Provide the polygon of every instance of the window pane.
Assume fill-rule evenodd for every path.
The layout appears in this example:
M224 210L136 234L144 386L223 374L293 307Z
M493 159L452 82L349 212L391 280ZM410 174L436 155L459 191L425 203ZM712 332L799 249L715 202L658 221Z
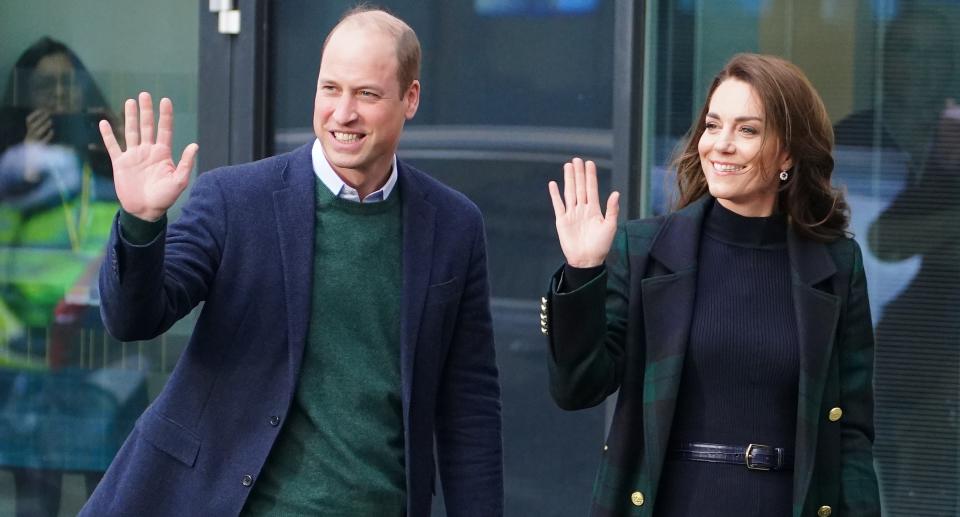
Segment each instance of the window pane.
M646 138L655 151L644 166L651 189L651 204L657 212L666 211L671 189L662 187L672 151L691 122L715 73L736 51L759 52L784 56L804 69L824 99L834 125L836 140L834 182L845 187L852 212L851 230L863 249L876 337L876 457L886 515L956 515L958 511L958 471L960 368L960 277L957 223L960 212L960 118L954 105L960 83L956 27L959 11L953 2L906 0L890 2L867 1L805 3L793 0L745 1L721 4L695 0L659 0L652 8L657 22L647 44L654 45L653 61L647 64L657 104L649 107Z
M197 6L189 1L137 5L111 0L96 5L59 0L6 3L0 23L5 42L0 53L0 75L5 79L0 108L0 515L13 515L15 510L28 515L76 515L142 411L164 383L190 330L188 320L154 343L120 343L106 335L100 319L96 289L97 273L117 204L112 182L112 171L95 125L104 117L120 128L123 101L144 89L175 100L177 131L174 146L178 150L196 139ZM145 19L161 29L144 32L139 24Z
M563 261L555 233L552 207L547 200L546 183L557 176L555 163L534 163L500 159L483 160L455 159L442 160L413 158L413 164L469 196L484 213L488 244L488 265L493 296L492 304L497 360L501 376L506 514L549 516L586 515L589 510L591 488L604 436L604 406L585 411L567 412L557 409L548 392L546 344L539 328L539 298L545 290L546 281ZM600 189L609 189L610 170L600 169Z
M546 2L511 1L494 3L505 8L496 12L484 8L485 2L421 2L393 1L383 3L416 30L423 49L421 80L423 87L419 111L409 125L505 125L610 128L612 117L613 2L567 2L586 6L581 8L539 10L530 6ZM274 21L282 30L271 31L270 58L273 90L271 106L277 149L283 149L284 134L299 131L304 138L312 134L311 112L323 38L352 2L310 2L306 0L287 0L272 4Z

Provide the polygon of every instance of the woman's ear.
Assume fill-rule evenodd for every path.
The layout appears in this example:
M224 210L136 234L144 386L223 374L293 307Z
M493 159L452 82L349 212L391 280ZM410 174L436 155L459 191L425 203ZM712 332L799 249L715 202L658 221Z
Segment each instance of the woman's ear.
M791 156L785 150L780 156L778 171L790 170L794 166L793 161Z

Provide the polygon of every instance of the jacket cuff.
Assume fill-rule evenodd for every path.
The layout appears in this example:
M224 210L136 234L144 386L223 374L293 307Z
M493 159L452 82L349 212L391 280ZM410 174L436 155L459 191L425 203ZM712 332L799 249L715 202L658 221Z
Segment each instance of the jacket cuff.
M127 212L121 208L119 217L120 231L121 237L130 244L141 246L151 243L158 236L162 233L166 226L167 222L167 217L165 213L159 220L152 222L141 219Z
M566 293L574 291L587 284L601 275L605 270L605 265L603 264L594 267L584 268L578 268L565 264L563 268L563 274L557 288L557 293Z

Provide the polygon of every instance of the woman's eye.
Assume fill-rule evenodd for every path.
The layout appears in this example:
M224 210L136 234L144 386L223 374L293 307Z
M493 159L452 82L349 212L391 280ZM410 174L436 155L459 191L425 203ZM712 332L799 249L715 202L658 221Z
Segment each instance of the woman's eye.
M718 128L719 126L716 122L710 121L709 121L705 123L705 128L709 130L713 130Z

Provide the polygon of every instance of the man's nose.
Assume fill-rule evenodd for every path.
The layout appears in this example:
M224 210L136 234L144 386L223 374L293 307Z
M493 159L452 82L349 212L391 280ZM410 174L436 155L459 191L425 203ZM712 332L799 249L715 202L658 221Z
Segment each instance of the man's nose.
M337 100L333 116L334 120L339 124L346 124L353 121L357 117L355 102L354 98L350 95L344 94Z

